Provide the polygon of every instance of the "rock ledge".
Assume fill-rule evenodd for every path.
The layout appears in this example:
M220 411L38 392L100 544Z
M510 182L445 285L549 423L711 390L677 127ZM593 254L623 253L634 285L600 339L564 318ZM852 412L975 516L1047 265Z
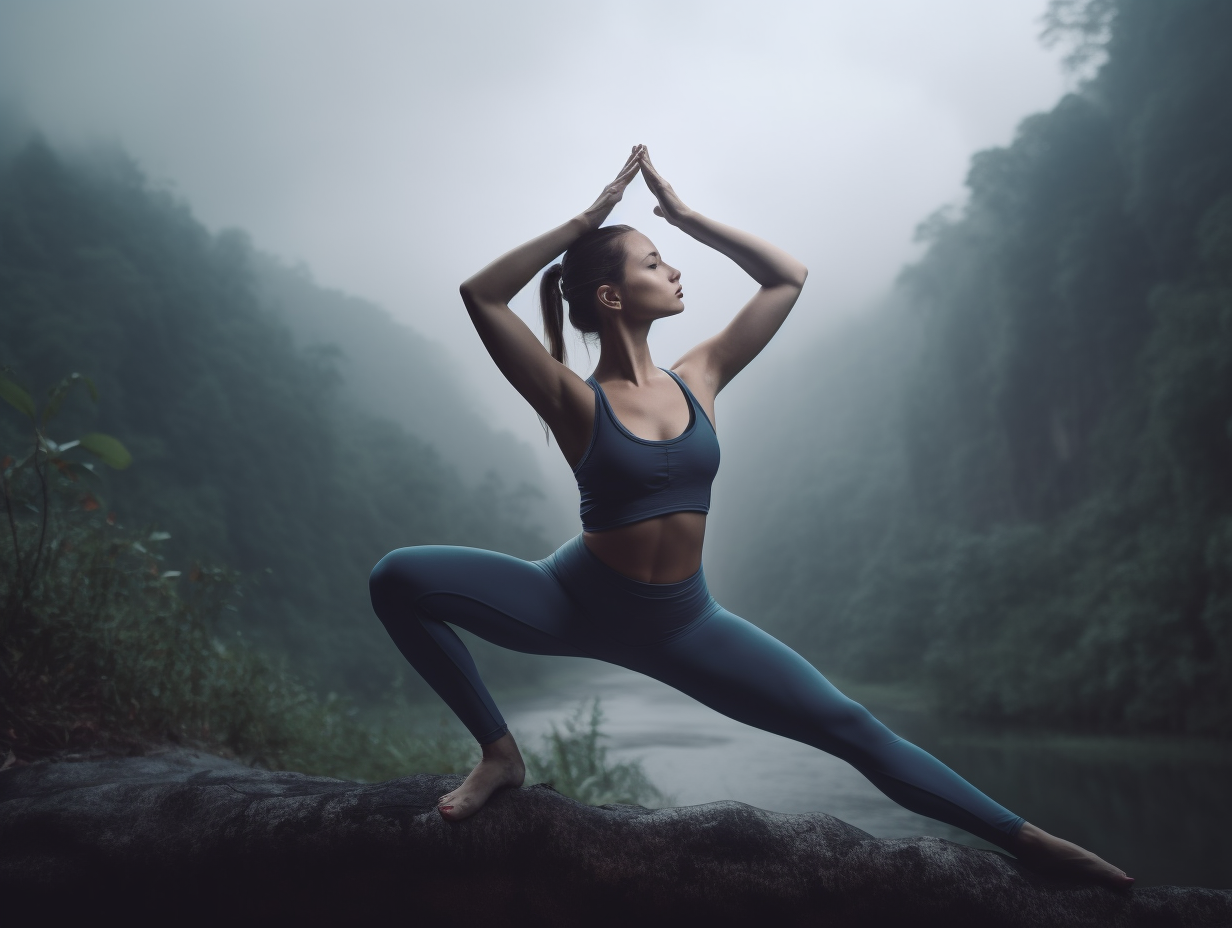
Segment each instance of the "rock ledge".
M152 756L37 763L0 772L0 897L7 915L19 908L45 916L123 914L127 920L157 917L177 923L255 922L308 925L397 921L432 926L473 925L598 926L619 925L1036 926L1232 925L1232 892L1167 886L1119 892L1041 878L1005 856L933 838L879 839L828 815L778 815L732 801L658 811L629 806L585 807L542 785L503 793L475 818L450 825L434 811L435 798L459 782L456 776L416 775L376 785L258 770L206 754L174 750Z

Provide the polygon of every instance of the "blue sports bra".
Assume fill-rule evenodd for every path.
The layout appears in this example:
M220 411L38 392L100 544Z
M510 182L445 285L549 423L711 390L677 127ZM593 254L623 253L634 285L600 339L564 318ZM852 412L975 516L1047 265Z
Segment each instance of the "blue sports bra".
M619 422L605 394L593 376L586 380L595 393L595 415L591 441L574 471L580 493L582 527L587 531L601 531L677 511L709 511L712 482L718 470L720 455L716 432L703 408L680 377L668 369L690 404L690 422L682 434L669 440L648 440L632 434Z

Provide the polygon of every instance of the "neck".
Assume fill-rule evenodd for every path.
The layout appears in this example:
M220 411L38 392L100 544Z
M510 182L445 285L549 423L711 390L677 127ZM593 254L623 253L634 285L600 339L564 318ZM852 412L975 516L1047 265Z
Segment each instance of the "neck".
M636 331L620 326L612 326L601 333L601 354L593 375L598 380L624 380L640 386L646 383L659 372L653 361L647 340L649 325Z

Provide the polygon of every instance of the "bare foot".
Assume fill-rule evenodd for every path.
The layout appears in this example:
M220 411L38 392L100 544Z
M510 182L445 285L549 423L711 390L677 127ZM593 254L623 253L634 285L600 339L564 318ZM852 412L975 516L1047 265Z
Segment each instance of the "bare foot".
M447 821L460 821L477 812L487 801L495 790L505 787L518 787L522 785L525 775L525 765L512 734L507 733L496 741L482 746L483 755L480 761L458 788L438 798L438 811Z
M1070 842L1053 836L1026 822L1018 834L1018 845L1014 850L1019 859L1029 866L1041 871L1082 880L1091 880L1120 889L1128 889L1135 881L1121 870L1088 851Z

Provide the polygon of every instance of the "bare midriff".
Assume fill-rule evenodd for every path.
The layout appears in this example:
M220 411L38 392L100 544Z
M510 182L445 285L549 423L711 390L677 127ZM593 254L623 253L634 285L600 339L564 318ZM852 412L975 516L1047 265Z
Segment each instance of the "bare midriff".
M646 583L672 583L687 579L700 569L707 514L702 512L684 511L655 517L601 532L583 532L583 540L589 550L608 566L627 577Z

